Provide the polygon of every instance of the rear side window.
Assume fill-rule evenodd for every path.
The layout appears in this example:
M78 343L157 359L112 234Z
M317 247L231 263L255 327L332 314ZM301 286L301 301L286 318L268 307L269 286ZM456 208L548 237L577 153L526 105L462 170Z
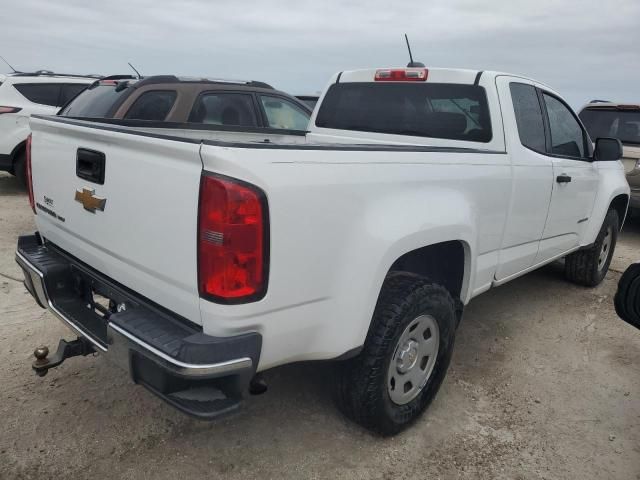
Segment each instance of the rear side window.
M448 84L372 83L345 83L331 85L320 107L316 121L316 126L324 128L402 135L480 142L489 142L492 137L491 124L485 90L481 87L473 85Z
M88 85L84 84L62 84L61 91L61 97L59 105L64 105L72 99L81 92L86 89Z
M98 84L88 88L74 99L71 103L64 108L59 114L63 116L97 118L107 118L113 113L114 107L117 104L127 95L130 89L118 87L111 82L110 84Z
M130 108L124 118L128 119L149 120L161 121L165 120L175 102L177 95L175 91L147 91L138 98Z
M196 101L188 121L192 123L200 123L216 125L229 126L258 127L258 123L252 95L248 94L232 93L203 93Z
M535 87L531 85L519 83L510 83L510 88L519 136L522 145L538 152L544 153L546 148L543 116L537 93Z
M60 104L61 84L48 84L42 83L40 84L14 84L14 88L20 92L25 98L34 103L52 106L59 106Z
M575 157L585 157L585 133L575 117L566 105L556 98L545 93L543 96L545 103L548 117L551 140L551 153L559 155Z
M261 103L267 118L269 128L296 130L307 130L310 116L309 113L293 103L279 97L264 95L260 96Z
M602 108L587 108L580 113L580 117L590 135L591 139L595 139L601 137L614 137L620 139L623 143L636 145L640 144L640 108L632 109Z

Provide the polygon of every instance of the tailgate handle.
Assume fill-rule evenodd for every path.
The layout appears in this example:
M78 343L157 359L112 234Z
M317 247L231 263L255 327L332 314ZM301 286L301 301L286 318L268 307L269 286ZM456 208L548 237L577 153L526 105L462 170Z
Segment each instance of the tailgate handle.
M76 167L76 175L80 178L98 184L103 185L105 176L105 154L101 152L83 148L78 148L77 152Z

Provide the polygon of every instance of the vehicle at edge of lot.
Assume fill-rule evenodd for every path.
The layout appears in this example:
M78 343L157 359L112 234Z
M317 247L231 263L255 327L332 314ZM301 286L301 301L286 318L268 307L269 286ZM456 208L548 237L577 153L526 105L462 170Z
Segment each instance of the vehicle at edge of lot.
M592 138L603 136L618 138L622 142L623 148L623 157L622 161L631 190L630 207L635 210L640 210L640 104L619 103L597 100L588 104L580 111L579 116Z
M60 107L96 80L97 76L85 75L60 74L49 71L42 70L32 73L17 72L8 74L0 74L0 171L6 171L18 177L22 183L26 185L25 174L25 150L26 140L29 134L29 118L31 114L55 114Z
M139 79L122 76L108 77L95 82L61 109L58 115L76 118L104 118L128 121L163 122L180 125L181 130L187 123L192 129L205 128L250 129L306 131L311 111L305 103L260 81L240 81L158 75Z
M567 278L580 285L595 286L605 277L628 206L629 190L620 161L622 147L618 139L600 138L593 144L578 117L554 90L534 80L502 73L420 68L384 68L341 72L333 76L312 115L308 132L270 138L232 139L221 129L193 132L190 125L143 128L130 122L34 116L30 149L30 199L39 233L19 238L16 258L25 273L25 284L40 306L47 307L78 335L77 341L62 342L53 356L38 348L33 368L41 376L68 357L99 351L130 372L132 379L182 411L200 418L212 418L237 408L245 392L263 390L259 372L286 363L314 360L337 360L336 393L340 407L351 419L386 436L403 430L428 407L445 377L464 306L475 296L562 257Z
M626 322L640 330L640 263L632 263L625 271L622 275L619 281L617 290L614 299L614 304L617 315Z

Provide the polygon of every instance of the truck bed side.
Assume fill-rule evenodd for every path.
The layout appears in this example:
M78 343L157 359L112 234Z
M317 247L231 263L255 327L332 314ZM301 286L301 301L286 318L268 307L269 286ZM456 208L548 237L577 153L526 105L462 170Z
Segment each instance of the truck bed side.
M411 146L342 145L270 146L236 146L231 148L205 141L202 150L204 169L244 180L260 187L267 194L270 217L270 267L268 292L260 302L230 306L200 300L204 326L215 335L228 335L249 330L259 331L265 339L259 369L298 360L333 358L360 346L364 340L383 280L394 262L408 252L441 242L458 241L464 252L464 279L458 296L466 302L477 288L488 288L493 279L511 188L511 169L508 156L503 152Z

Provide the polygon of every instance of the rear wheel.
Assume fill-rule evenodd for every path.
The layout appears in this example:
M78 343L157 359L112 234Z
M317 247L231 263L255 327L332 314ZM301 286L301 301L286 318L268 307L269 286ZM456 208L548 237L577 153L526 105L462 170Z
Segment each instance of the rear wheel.
M448 291L443 287L417 275L405 273L394 273L385 280L362 352L358 356L339 365L337 392L339 406L348 417L367 428L384 435L390 435L400 432L418 418L434 398L445 376L453 349L456 322L455 303Z
M608 211L602 226L594 244L589 248L575 252L567 256L565 260L565 276L571 281L578 284L591 287L596 286L602 282L608 270L615 249L619 227L619 221L617 212L613 209Z
M27 186L26 158L24 150L17 154L16 159L14 163L14 174L23 186Z

